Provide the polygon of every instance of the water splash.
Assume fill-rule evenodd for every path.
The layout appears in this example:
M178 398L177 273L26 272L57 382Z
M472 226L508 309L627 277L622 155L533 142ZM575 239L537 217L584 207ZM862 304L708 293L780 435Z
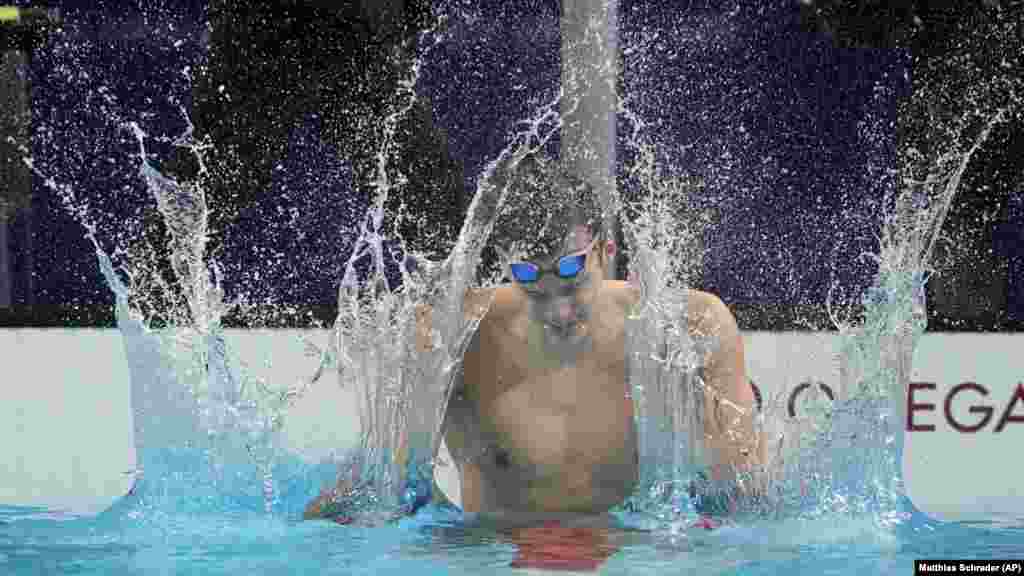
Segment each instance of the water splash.
M628 207L638 217L624 220L626 237L631 250L630 279L640 290L640 299L631 312L626 324L628 364L627 380L633 403L638 446L639 476L638 487L627 508L646 511L666 520L689 510L688 486L697 470L706 464L702 449L704 434L703 419L704 385L697 371L702 366L701 356L714 342L715 334L694 335L688 322L688 282L700 259L694 248L702 227L680 217L680 209L696 186L690 181L661 168L654 162L654 147L644 140L642 122L626 110L622 110L633 126L629 142L637 151L639 160L632 168L632 174L643 193L640 200Z
M266 320L244 294L230 301L225 300L222 269L208 251L210 209L202 182L209 143L197 141L187 115L181 111L189 127L176 138L152 137L137 122L125 121L108 110L107 116L136 142L137 178L143 182L168 231L166 247L120 245L109 251L101 245L96 219L103 214L74 188L45 173L23 149L28 166L60 200L64 208L85 228L85 236L92 243L101 273L115 297L116 319L125 341L131 378L131 394L137 459L136 482L129 497L136 515L175 511L216 512L235 509L272 511L298 508L312 487L326 476L322 467L304 465L282 451L279 434L287 411L312 381L307 380L281 387L272 385L247 369L246 362L227 342L222 320L232 312L257 327ZM200 167L199 179L182 183L159 172L147 143L167 143L193 153ZM160 255L170 260L170 274L162 274Z
M882 531L924 520L909 501L901 478L907 386L910 380L914 349L927 328L926 284L935 271L932 259L943 225L974 156L985 146L996 127L1021 111L1024 83L1008 75L988 78L963 90L958 82L978 72L962 62L952 69L952 76L921 87L900 109L902 124L927 124L915 141L903 141L898 152L898 167L883 174L877 252L862 255L878 268L872 282L862 296L855 314L840 315L830 293L829 314L840 333L841 399L812 416L818 421L800 441L803 448L784 475L802 480L780 486L780 503L804 516L869 516ZM877 122L864 124L862 137L868 150L878 149L882 138L890 138L894 127ZM965 107L940 114L936 112L935 99L959 99ZM918 145L927 143L928 155Z
M660 527L693 514L690 488L709 463L704 453L704 403L707 390L700 372L704 357L717 346L717 334L695 334L688 312L689 290L701 269L704 248L701 239L714 220L713 211L701 208L699 199L708 197L703 181L684 167L691 163L686 152L676 153L658 141L654 128L634 110L633 97L643 99L649 96L641 90L636 92L613 91L614 101L610 103L617 115L621 154L618 183L602 201L607 220L621 222L629 260L628 278L640 296L626 319L627 397L632 399L637 444L638 484L622 509ZM617 57L611 56L596 17L585 28L585 35L568 51L589 55L586 59L573 61L573 68L562 75L571 95L586 92L577 85L590 81L605 82L617 87ZM626 60L643 60L649 51L642 46L626 47ZM625 63L626 70L643 68L643 61ZM571 114L577 102L562 107Z
M406 243L398 236L399 250L386 255L385 206L392 191L401 187L405 177L388 162L393 149L401 144L396 139L398 124L414 105L422 58L417 58L402 81L389 113L383 119L373 183L375 198L346 264L338 293L339 310L322 370L331 362L336 366L342 386L357 391L361 433L351 466L358 481L346 496L352 506L364 510L377 509L389 514L412 505L418 499L415 490L431 477L433 448L439 435L434 423L441 413L456 360L450 356L472 333L475 323L450 328L442 337L435 328L432 349L438 352L433 370L420 373L414 361L418 308L424 294L436 291L442 301L447 295L446 277L437 278L436 270L422 256L406 249ZM398 261L402 281L399 286L392 286L387 274L389 263ZM364 259L370 261L367 280L361 283L357 267ZM446 303L461 310L461 304ZM435 29L423 35L429 39ZM411 486L413 494L405 493Z

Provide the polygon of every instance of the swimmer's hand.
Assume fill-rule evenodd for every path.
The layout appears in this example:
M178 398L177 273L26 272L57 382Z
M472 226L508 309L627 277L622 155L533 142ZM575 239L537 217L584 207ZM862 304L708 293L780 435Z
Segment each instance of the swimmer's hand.
M773 502L765 480L758 475L738 472L734 477L727 479L712 479L717 475L712 471L699 471L689 488L690 499L696 511L705 517L712 517L719 520L737 515L767 511L778 503Z
M335 487L322 490L318 497L306 506L303 515L303 520L320 519L331 520L341 524L348 524L354 521L355 512L358 508L355 504L354 497L357 493L357 487L360 483L360 470L358 464L353 464L347 474L342 472Z
M330 520L340 524L348 524L353 522L353 516L347 512L343 503L343 499L340 493L335 489L324 489L316 499L307 505L303 513L303 520L323 519Z
M340 524L379 524L397 520L403 517L413 515L432 500L432 483L422 478L405 481L405 487L399 497L399 507L395 510L387 511L375 510L365 502L368 492L366 483L361 481L358 466L353 466L348 474L342 476L335 487L322 490L318 497L308 504L303 513L303 520L324 519Z

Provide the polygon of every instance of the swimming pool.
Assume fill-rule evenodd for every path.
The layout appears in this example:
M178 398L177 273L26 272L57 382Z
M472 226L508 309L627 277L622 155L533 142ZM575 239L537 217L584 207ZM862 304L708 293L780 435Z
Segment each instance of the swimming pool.
M512 567L531 549L551 547L551 532L521 533L468 520L451 508L429 507L391 526L367 527L299 520L303 507L322 485L332 482L336 467L281 453L269 471L274 486L268 507L264 472L243 454L241 461L209 445L172 449L172 441L139 452L137 466L144 471L132 492L96 516L78 517L30 507L0 507L0 574L385 574L415 571L422 574L536 574L542 571ZM636 519L623 513L604 531L563 534L560 554L600 558L599 574L847 574L856 571L873 574L912 574L914 560L933 558L1024 558L1024 522L995 524L996 515L974 505L973 516L994 522L938 522L918 510L905 496L887 507L857 509L857 487L865 488L865 469L836 461L839 474L822 482L817 497L797 504L774 518L745 520L710 531L684 523L654 532L638 531ZM951 437L940 433L911 436L910 449L918 451L909 470L962 509L973 508L969 501L988 492L1012 495L1012 482L971 480L970 470L955 471L955 462L971 462L971 468L994 465L995 436L980 451L977 439ZM780 396L783 406L800 383L783 379L787 373L803 378L805 369L834 385L833 363L819 336L747 335L751 377L760 382L767 403ZM999 374L970 367L968 372L956 373L948 349L977 350L976 358L999 349L984 365L999 368L995 358L1009 358L1016 340L961 337L925 336L920 352L926 354L921 364L940 371L919 375L930 380L938 375L994 382ZM61 433L95 439L89 461L118 448L89 428L89 410L73 427L71 417L38 417L19 441L51 449L50 458L67 457L39 437L52 422L62 421ZM131 429L131 403L98 393L97 383L82 380L68 385L85 390L107 408L124 404L107 417L122 420L123 433ZM298 340L292 335L279 335L262 344L276 351L278 363L290 374L303 358L301 346L296 345L290 358L286 342ZM150 362L149 373L132 375L146 381L162 369L141 345L129 348L135 361ZM326 416L304 411L307 430L340 421L336 409ZM108 335L110 354L124 337L132 344L145 343L128 326ZM227 334L234 351L258 358L263 353L237 334ZM312 406L342 407L344 399L309 398ZM147 413L153 421L174 419L174 408L166 405L164 413ZM918 488L915 493L935 510L934 495ZM42 349L52 349L59 336L47 333ZM108 373L107 389L128 391L128 383L113 386ZM83 359L67 353L59 362L80 363ZM62 394L41 387L43 400ZM80 477L65 472L58 480L70 483ZM100 347L92 343L81 353L96 354ZM1002 434L1011 441L1017 430L1011 426ZM776 378L788 385L780 391L772 388ZM178 420L177 435L192 423ZM934 413L921 420L941 423ZM336 441L326 435L320 441L326 446ZM950 448L962 452L962 457L948 456ZM146 428L154 439L162 430ZM957 495L955 486L972 486ZM37 367L35 376L51 379Z
M524 550L550 547L553 530L523 533L467 521L452 509L429 508L394 525L373 528L297 521L303 505L332 474L332 470L281 457L274 460L270 472L239 461L211 462L208 452L195 448L173 449L192 422L182 417L154 418L153 412L136 411L136 443L143 447L138 468L146 470L133 492L97 516L77 518L29 507L0 507L0 574L378 574L416 572L431 574L531 573L538 570L512 567L523 560ZM636 530L633 517L623 516L608 529L563 533L558 546L579 548L575 553L603 557L599 573L612 574L847 574L854 571L876 574L912 574L914 560L925 558L1024 558L1024 530L983 523L939 523L918 512L906 497L884 508L861 511L846 502L859 496L847 488L862 486L866 477L860 468L839 468L841 474L826 481L817 501L777 518L744 520L711 531L685 523L652 532ZM221 287L202 265L186 271L197 288L181 317L209 336L224 310L208 307L207 295ZM185 205L202 207L202 219L186 210L176 224L200 249L175 256L201 262L204 256L206 196ZM141 172L162 206L182 190L144 166ZM126 333L129 360L161 372L161 366L141 357L137 340ZM209 389L169 388L169 394L205 400L212 396ZM644 182L666 193L655 167L640 166ZM554 132L554 126L543 125L543 109L531 125L535 134ZM381 191L386 195L396 177L383 169ZM131 383L145 390L153 381L134 373ZM182 355L182 364L205 371L209 366ZM120 117L135 118L139 113L115 113L119 132L125 128ZM152 409L152 398L133 393L133 399ZM91 109L94 115L108 116L120 107ZM145 137L138 125L131 122L141 150ZM395 115L373 119L386 126L394 122ZM108 277L109 287L120 295L126 295ZM751 164L763 163L760 157L743 158ZM70 482L71 476L62 476L53 483ZM643 151L655 146L632 142ZM79 70L79 66L60 66L58 70ZM559 110L560 103L552 100L550 110ZM272 488L268 492L266 478L273 476ZM148 166L144 152L139 163Z
M215 514L155 513L149 516L131 513L126 501L97 518L72 520L14 519L31 511L24 509L0 508L0 573L11 574L327 574L526 574L540 571L510 568L517 555L517 545L496 530L465 525L457 513L432 507L393 526L371 528L334 525L329 522L298 522L285 516L248 512ZM599 574L696 574L719 575L838 574L913 574L913 560L928 558L1024 558L1024 530L934 523L913 515L888 527L874 520L838 517L770 522L723 528L711 532L694 528L671 536L621 532L621 544L599 569Z
M173 450L167 445L140 453L138 465L144 472L132 492L96 516L78 517L25 507L0 506L0 574L338 574L536 574L540 570L512 568L525 549L550 547L551 534L523 534L466 520L452 508L426 507L415 516L384 527L345 526L325 521L300 521L302 508L321 486L332 481L335 467L286 456L279 457L270 471L275 486L268 513L263 473L249 461L211 458L210 446ZM939 522L928 518L904 498L890 509L858 512L836 496L857 497L844 489L864 476L863 469L847 468L847 478L832 478L823 487L832 491L774 518L744 521L709 531L699 527L669 528L652 533L637 530L633 517L623 514L595 541L593 533L568 534L576 559L589 556L603 558L599 574L847 574L854 570L872 574L912 574L914 560L929 558L1011 558L1024 556L1024 529L1000 527L995 524ZM753 361L752 376L760 380L767 399L777 396L769 384L777 374L760 367L757 360L787 367L782 337L766 334L750 338ZM810 348L810 337L794 339L793 357L804 358ZM77 436L89 438L88 420L83 420ZM272 345L284 361L284 346L276 340ZM128 406L123 407L124 428L130 427ZM119 404L113 397L101 397L106 406ZM67 417L63 434L75 432ZM941 356L942 340L931 346ZM932 485L950 487L932 476ZM114 343L122 337L114 332L109 339ZM921 453L939 457L941 451ZM971 500L967 493L954 499ZM984 491L978 483L974 495Z

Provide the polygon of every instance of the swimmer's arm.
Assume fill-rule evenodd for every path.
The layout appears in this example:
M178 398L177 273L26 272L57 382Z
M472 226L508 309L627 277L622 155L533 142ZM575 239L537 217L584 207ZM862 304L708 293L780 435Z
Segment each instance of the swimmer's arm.
M465 319L481 318L490 310L493 299L497 297L497 293L492 289L468 289L465 294L463 300L463 313ZM433 307L428 304L420 304L415 307L416 319L416 350L420 353L426 353L433 349L432 323Z
M304 508L303 519L307 520L332 518L337 512L335 504L351 486L351 476L339 471L335 486L322 489L319 495ZM431 323L432 309L429 305L421 304L415 308L416 320L415 340L417 353L424 353L432 349ZM404 462L406 453L406 445L403 437L400 441L396 451L395 458L400 462Z
M448 450L453 462L447 463L456 467L460 480L460 506L464 512L474 513L480 511L482 474L477 459L482 451L480 441L481 435L479 425L468 390L460 377L446 410L442 430Z
M456 466L461 482L461 508L467 512L478 512L480 501L481 470L474 460L480 451L480 426L473 406L472 395L475 391L466 383L461 370L453 383L453 390L445 411L441 429L446 446L453 461L448 464ZM469 289L463 299L463 312L466 319L479 319L489 312L495 296L493 289ZM417 352L428 353L433 347L432 324L433 309L425 304L417 307L417 325L416 338ZM478 344L479 332L474 335L467 350L473 350Z
M475 428L470 426L472 413L465 410L456 394L445 413L442 427L445 444L456 461L461 473L463 508L473 512L472 503L478 499L479 469L475 464L463 463L475 443L474 439L465 437ZM302 516L305 520L331 518L337 515L337 511L332 504L351 487L354 478L357 474L357 470L346 471L338 475L338 483L333 487L324 489L305 509ZM418 353L427 354L433 350L432 324L433 308L428 304L421 304L416 307L416 348ZM474 316L481 317L488 312L494 295L491 290L468 290L463 301L463 311L467 318ZM401 438L394 457L400 462L406 461L406 443ZM456 383L455 393L466 393L461 377Z
M705 391L705 411L704 428L706 444L713 459L712 476L726 483L735 480L738 474L749 474L756 479L753 491L760 491L761 469L766 460L766 447L755 430L756 405L753 390L746 375L744 345L734 315L718 297L705 293L695 293L691 298L691 328L698 334L711 334L717 339L717 345L704 365Z
M453 384L454 388L444 414L441 430L450 455L454 462L449 463L457 468L461 482L461 508L466 512L478 512L481 505L481 491L482 473L476 460L482 452L481 430L473 399L476 390L465 380L461 369ZM466 318L481 318L486 314L499 315L504 296L493 289L470 289L465 296L463 310ZM426 305L418 307L417 340L417 349L421 352L429 351L432 347L431 324L432 309ZM468 354L479 346L479 332L476 332L467 349Z

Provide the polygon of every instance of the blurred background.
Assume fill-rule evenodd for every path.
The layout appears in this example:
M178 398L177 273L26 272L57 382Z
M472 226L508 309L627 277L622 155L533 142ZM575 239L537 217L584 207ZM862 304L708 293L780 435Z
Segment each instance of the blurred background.
M415 105L399 124L399 149L387 160L408 178L390 204L426 220L402 229L413 246L440 259L456 234L484 165L508 143L512 129L557 90L559 79L559 5L556 0L448 1L443 43L424 45L422 31L435 26L439 6L426 0L67 2L45 4L60 11L60 20L0 24L0 326L113 327L113 297L101 278L93 247L56 194L26 168L24 157L87 200L105 249L161 242L166 233L153 202L140 193L137 143L118 123L138 122L150 136L179 136L191 123L211 144L204 181L212 211L210 251L225 267L225 289L303 311L283 323L294 327L333 320L341 271L373 192L371 184L379 125L415 58L422 62ZM870 282L875 267L860 254L876 249L883 175L897 168L896 150L913 145L926 156L939 154L944 143L929 141L914 110L927 109L934 119L959 115L957 90L1021 66L1022 49L1010 50L990 32L1001 23L1017 22L1015 46L1024 45L1024 9L1019 1L772 0L759 3L663 0L620 0L621 92L651 129L654 140L702 184L693 202L715 216L701 240L707 250L696 287L720 294L747 330L829 330L824 306L831 286L851 300ZM972 162L942 232L949 239L936 254L938 273L928 285L931 331L1020 331L1024 325L1024 175L1024 129L1019 116L999 126ZM163 172L185 181L201 178L193 156L155 138L149 142Z

